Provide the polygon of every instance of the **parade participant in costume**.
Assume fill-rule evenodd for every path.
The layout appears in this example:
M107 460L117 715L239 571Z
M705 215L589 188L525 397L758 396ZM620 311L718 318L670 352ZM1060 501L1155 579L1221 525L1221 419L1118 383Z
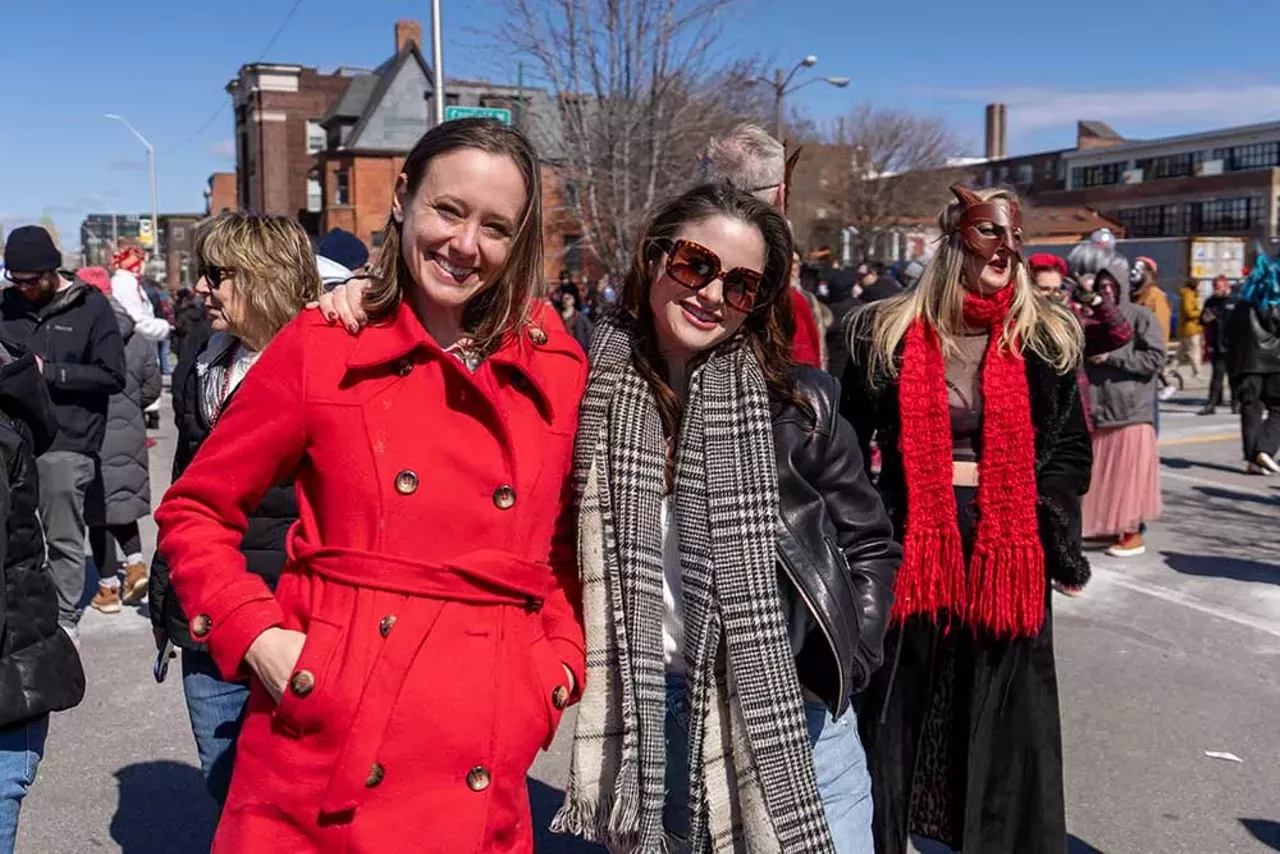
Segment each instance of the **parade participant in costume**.
M541 193L537 157L520 132L492 120L462 119L429 129L405 159L365 304L373 323L355 335L329 324L321 312L305 312L275 335L195 458L157 511L161 549L173 568L173 587L224 678L250 678L250 693L230 790L213 845L214 852L381 852L409 847L424 854L533 851L526 775L538 749L550 744L563 711L583 684L584 663L569 477L577 410L586 379L586 359L541 294ZM250 512L269 488L295 472L300 521L289 532L287 563L274 594L262 578L247 571L240 545Z
M1076 377L1081 351L1080 327L1064 307L1036 296L1020 255L1021 219L1018 198L1006 190L972 191L956 186L955 201L938 218L944 239L915 290L858 315L850 330L851 362L845 374L843 411L864 443L877 437L884 462L878 485L905 549L895 595L886 666L874 676L859 717L873 780L876 844L878 854L903 854L914 832L970 854L1060 854L1066 847L1060 729L1048 579L1077 588L1090 577L1079 540L1079 503L1089 481L1090 445Z
M174 374L172 403L177 433L172 475L176 481L191 464L270 341L320 291L316 269L309 265L310 241L300 226L289 218L224 211L200 227L194 247L198 281L195 290L208 304L212 335L193 348L184 348ZM226 680L189 618L191 614L173 593L170 582L171 566L158 550L152 564L150 615L164 667L171 647L180 647L183 690L199 760L208 790L219 805L225 802L235 755L235 744L250 688L240 674ZM284 473L249 511L244 534L237 544L246 568L273 590L286 562L286 532L299 515L291 473Z
M783 327L790 309L791 236L784 218L762 201L723 183L698 187L662 206L642 234L617 315L604 320L593 341L591 377L582 410L575 462L589 667L586 692L578 716L566 802L552 826L631 852L694 851L872 852L870 787L851 702L880 663L888 597L900 553L850 427L837 413L838 385L819 369L795 365Z
M1157 375L1166 358L1159 322L1150 310L1131 303L1125 282L1130 268L1124 256L1102 247L1086 247L1075 257L1081 271L1095 272L1094 293L1115 302L1132 332L1127 342L1096 354L1088 333L1086 371L1091 389L1090 411L1093 424L1093 471L1090 490L1082 505L1083 536L1112 541L1106 552L1113 557L1133 557L1146 552L1142 529L1162 513L1155 425ZM1088 331L1105 339L1105 333L1095 328Z
M1280 474L1280 465L1276 458L1280 448L1280 264L1260 254L1256 264L1240 288L1240 299L1229 320L1226 335L1228 351L1228 368L1241 417L1244 452L1248 473L1267 475Z
M1158 266L1154 260L1145 256L1138 256L1128 274L1128 282L1131 289L1131 299L1134 304L1147 308L1155 315L1163 337L1164 348L1167 350L1172 330L1172 308L1168 297L1158 283Z

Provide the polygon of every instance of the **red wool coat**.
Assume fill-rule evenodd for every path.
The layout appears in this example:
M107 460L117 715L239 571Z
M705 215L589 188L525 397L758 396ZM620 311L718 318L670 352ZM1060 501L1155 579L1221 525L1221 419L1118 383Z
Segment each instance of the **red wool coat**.
M263 352L197 456L157 509L160 549L171 565L174 591L226 678L245 678L244 652L261 632L274 625L307 633L307 642L278 707L254 678L231 786L213 848L223 854L316 852L532 852L532 827L524 777L538 749L549 744L570 695L562 663L583 683L584 658L569 477L577 409L586 379L586 358L554 314L542 311L473 374L431 340L407 306L389 321L352 336L310 310L288 325ZM264 492L294 471L301 515L290 536L290 561L274 595L248 571L238 548L248 514Z

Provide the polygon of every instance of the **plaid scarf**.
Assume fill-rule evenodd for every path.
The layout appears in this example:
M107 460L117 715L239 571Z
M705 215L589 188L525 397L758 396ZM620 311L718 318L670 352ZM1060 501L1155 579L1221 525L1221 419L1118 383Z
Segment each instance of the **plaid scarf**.
M1013 291L1012 285L987 298L968 294L963 307L966 324L989 330L990 338L982 368L982 445L977 492L978 521L973 553L966 573L952 484L952 441L944 359L936 333L921 320L915 321L907 334L900 380L901 448L907 487L907 515L904 557L895 585L894 619L898 622L915 613L936 617L941 610L999 637L1037 636L1044 620L1045 560L1038 536L1035 442L1025 364L1016 339L1010 347L1002 346L1001 338Z
M778 491L767 386L751 353L741 348L712 356L691 377L676 455L675 502L680 546L691 714L690 750L691 852L832 852L833 846L817 790L800 691L779 598L776 564ZM633 339L625 319L603 320L593 339L590 382L582 405L575 454L575 480L579 512L579 554L587 648L587 683L579 706L566 799L551 828L608 844L613 850L654 854L669 850L663 826L666 685L661 632L663 570L660 511L664 490L664 435L652 392L632 364Z

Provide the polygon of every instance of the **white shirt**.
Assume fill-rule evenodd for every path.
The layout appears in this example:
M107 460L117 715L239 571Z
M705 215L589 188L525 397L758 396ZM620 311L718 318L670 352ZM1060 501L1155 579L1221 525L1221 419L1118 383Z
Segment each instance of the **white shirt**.
M154 309L137 278L133 274L121 269L116 271L111 277L112 296L117 300L134 323L136 332L148 341L157 342L167 339L171 329L166 319L155 316Z
M682 592L681 569L679 547L679 534L674 512L674 498L668 495L661 504L660 523L664 571L663 588L664 610L662 624L664 660L666 672L680 674L686 673L684 653L684 606Z

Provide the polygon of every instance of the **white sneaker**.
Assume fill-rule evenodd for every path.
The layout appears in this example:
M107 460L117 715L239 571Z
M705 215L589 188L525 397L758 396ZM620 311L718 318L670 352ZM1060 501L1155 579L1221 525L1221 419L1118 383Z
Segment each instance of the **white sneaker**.
M1246 466L1245 471L1247 474L1267 477L1273 476L1274 472L1257 462L1249 461Z
M1272 474L1280 474L1280 463L1277 463L1273 456L1264 452L1259 452L1256 457L1256 463Z

